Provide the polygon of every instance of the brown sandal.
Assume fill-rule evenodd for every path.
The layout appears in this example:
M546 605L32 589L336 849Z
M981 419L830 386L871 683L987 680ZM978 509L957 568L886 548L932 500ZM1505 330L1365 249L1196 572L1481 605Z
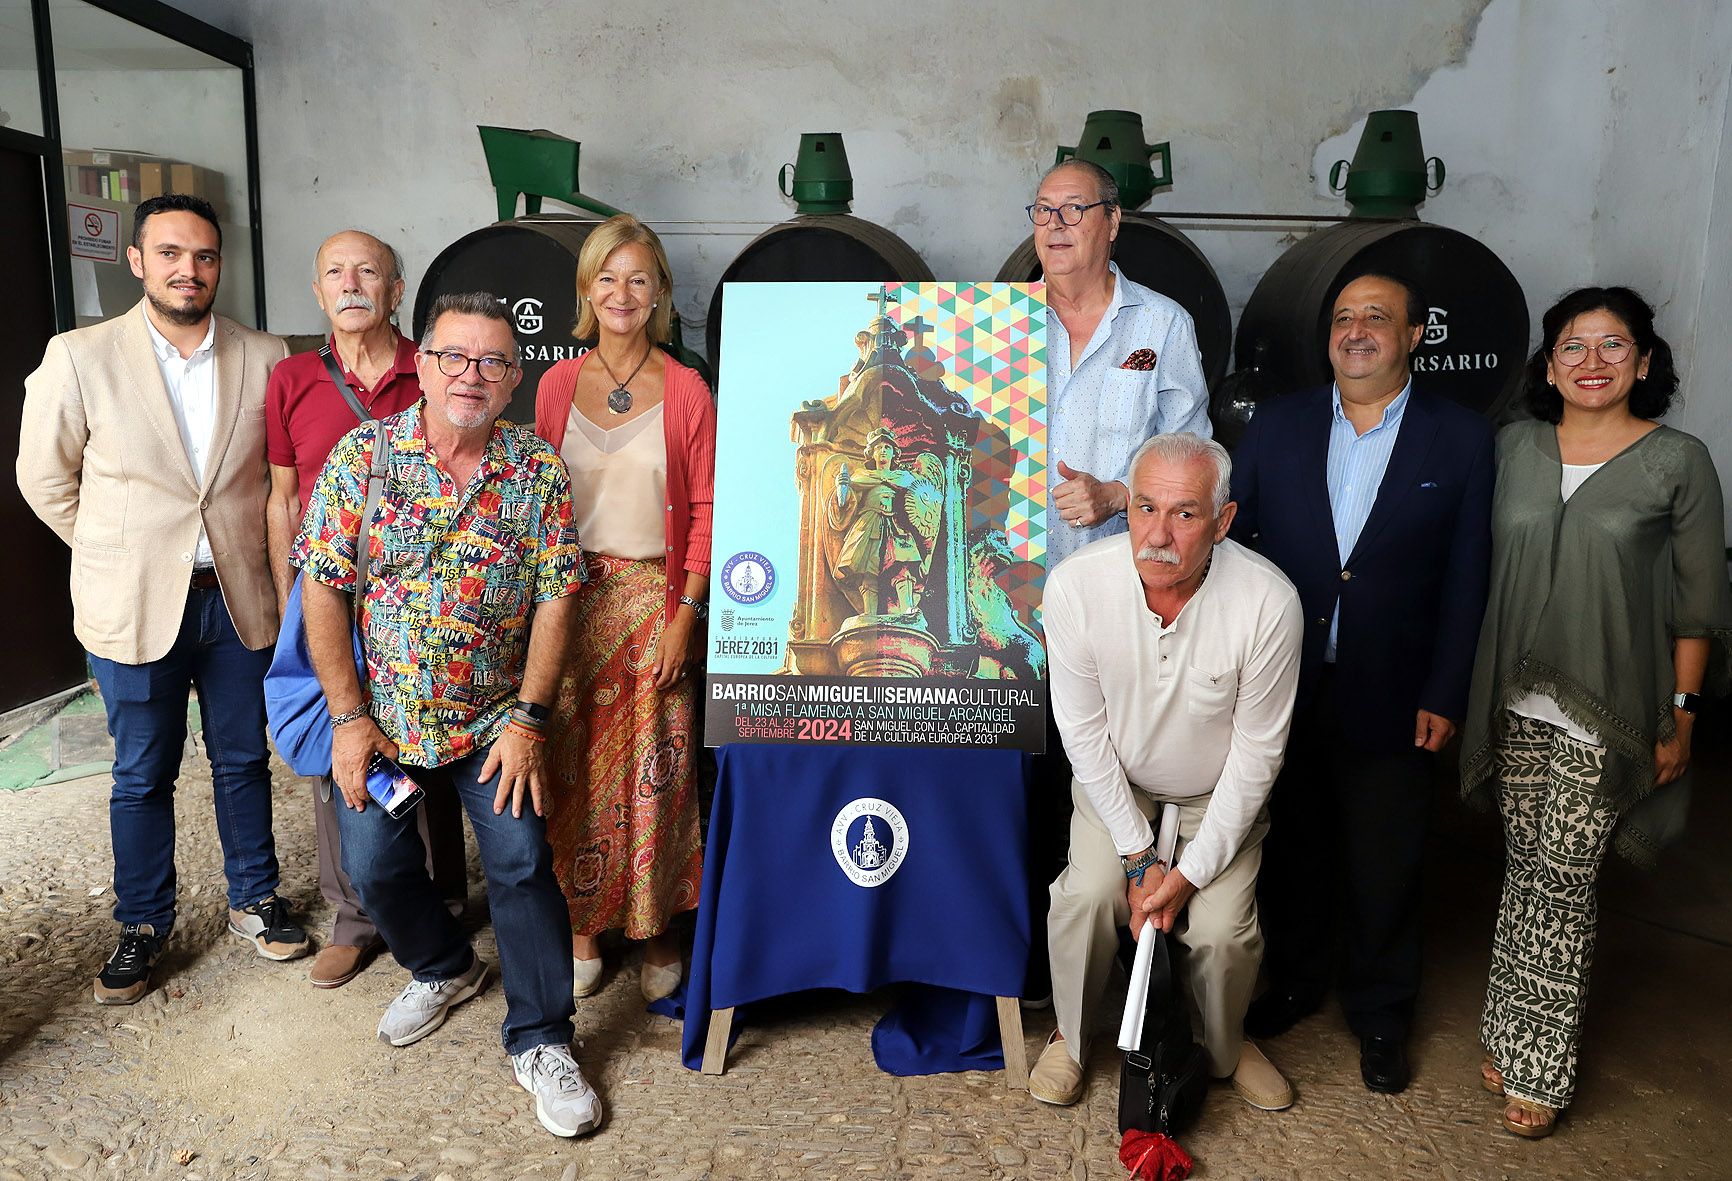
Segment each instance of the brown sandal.
M1503 1120L1506 1130L1520 1137L1535 1139L1547 1137L1554 1131L1557 1113L1553 1108L1527 1100L1511 1097L1506 1105ZM1540 1116L1544 1119L1539 1124L1526 1124L1512 1118L1512 1112Z
M1502 1073L1496 1066L1492 1057L1488 1054L1483 1060L1480 1074L1482 1087L1489 1092L1502 1096L1505 1092L1504 1080Z

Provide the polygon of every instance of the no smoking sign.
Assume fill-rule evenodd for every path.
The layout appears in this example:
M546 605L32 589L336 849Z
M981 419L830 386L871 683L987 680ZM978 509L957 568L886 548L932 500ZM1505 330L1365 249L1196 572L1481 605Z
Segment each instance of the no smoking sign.
M68 203L68 224L71 256L75 258L82 258L113 263L119 260L119 214L115 211Z

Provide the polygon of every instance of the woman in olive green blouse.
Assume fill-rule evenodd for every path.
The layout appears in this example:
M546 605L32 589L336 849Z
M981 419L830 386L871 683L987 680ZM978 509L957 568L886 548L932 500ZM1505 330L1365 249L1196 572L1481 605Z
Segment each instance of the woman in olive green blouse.
M1705 682L1721 692L1731 676L1732 598L1728 588L1721 488L1706 447L1692 436L1658 424L1678 385L1670 348L1655 332L1653 311L1635 291L1615 287L1574 290L1544 314L1541 346L1527 365L1528 405L1536 420L1513 423L1498 435L1491 588L1462 737L1463 794L1496 799L1506 840L1506 869L1480 1037L1489 1053L1482 1069L1485 1088L1505 1096L1504 1127L1527 1138L1546 1136L1574 1094L1581 1018L1595 938L1597 876L1609 845L1642 863L1683 826L1694 713Z

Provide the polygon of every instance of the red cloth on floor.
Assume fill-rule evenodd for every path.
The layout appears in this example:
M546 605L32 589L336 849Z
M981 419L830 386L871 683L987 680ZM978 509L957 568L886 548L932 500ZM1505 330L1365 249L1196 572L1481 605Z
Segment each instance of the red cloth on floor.
M1140 1178L1144 1181L1182 1181L1191 1176L1195 1161L1174 1140L1162 1133L1152 1133L1133 1129L1124 1132L1119 1156L1122 1164L1129 1170L1132 1178Z

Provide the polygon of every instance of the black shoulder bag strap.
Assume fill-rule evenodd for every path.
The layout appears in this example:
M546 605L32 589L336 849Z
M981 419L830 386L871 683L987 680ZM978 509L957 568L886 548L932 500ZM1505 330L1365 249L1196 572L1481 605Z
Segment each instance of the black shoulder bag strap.
M341 369L334 356L329 339L327 339L318 350L330 378L354 413L361 422L373 421L374 417L362 403L343 377Z
M388 472L390 442L386 426L382 421L374 420L377 424L368 479L367 491L356 549L353 607L357 624L359 620L359 610L366 593L370 562L370 541L374 517L378 509Z
M387 433L381 425L375 437L369 475L367 496L362 517L362 531L357 541L354 601L356 613L365 594L368 574L368 558L372 520L380 499L387 472L389 442ZM363 423L378 421L363 404L345 380L327 338L318 351L330 378L358 419Z
M368 476L367 490L355 553L355 578L351 602L352 625L358 629L360 606L366 594L370 562L370 540L373 520L379 505L388 471L389 451L389 437L385 424L370 414L343 378L328 341L318 350L331 379L360 421L377 423ZM332 780L327 777L320 782L321 799L329 801ZM367 687L364 683L361 689L365 695ZM364 652L365 640L364 634L361 639Z

